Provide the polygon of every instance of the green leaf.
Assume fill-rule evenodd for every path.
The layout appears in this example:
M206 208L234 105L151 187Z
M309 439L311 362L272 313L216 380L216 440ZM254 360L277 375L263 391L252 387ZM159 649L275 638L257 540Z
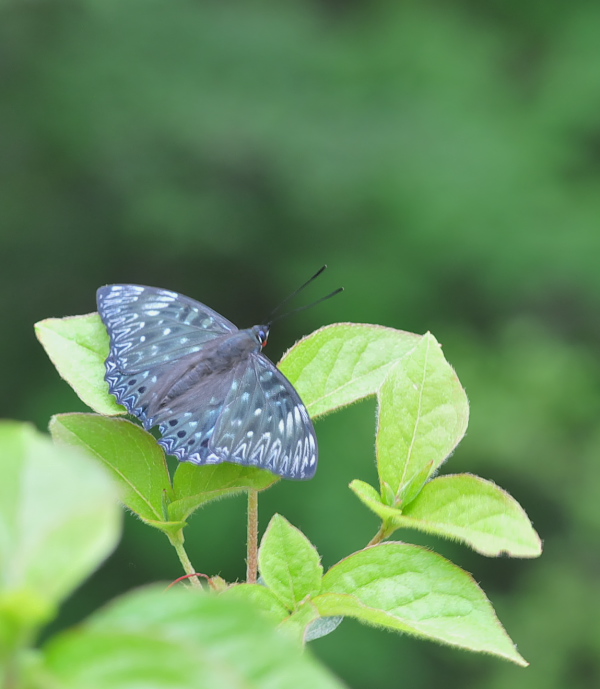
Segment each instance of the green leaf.
M296 607L298 608L282 622L279 626L287 635L294 639L299 643L305 643L308 630L310 629L322 619L318 610L312 603L309 598Z
M406 632L470 650L498 655L521 665L528 665L517 651L498 620L488 599L469 574L442 557L424 548L396 542L386 542L355 553L334 566L323 576L322 593L311 600L322 616L339 615L352 616L366 623Z
M376 393L393 365L415 347L422 337L414 334L375 325L347 323L339 323L322 328L301 340L285 353L279 364L280 368L295 386L312 417L317 417Z
M72 449L59 449L46 437L27 424L2 420L0 429L0 640L21 628L34 627L52 618L57 604L71 593L113 550L120 536L121 511L118 504L116 489L104 470L82 452Z
M389 506L384 503L375 488L368 484L359 480L355 480L350 483L351 490L358 496L360 500L376 514L386 523L393 523L396 518L402 516L401 510Z
M397 521L398 526L405 526L463 541L482 554L489 556L497 556L505 553L514 557L538 557L541 553L541 542L525 512L515 499L495 484L473 475L462 474L438 477L427 483L415 500L407 506L402 515Z
M280 627L289 633L294 638L303 643L317 639L329 634L337 628L343 619L341 616L331 617L321 617L318 611L309 599L300 604L295 612L290 615L288 609L284 606L270 589L263 585L242 583L232 585L221 594L231 598L249 600L262 610L266 616L276 623L280 623Z
M279 481L279 477L268 471L252 467L247 467L227 462L221 464L200 466L184 463L179 464L174 476L173 486L174 492L174 499L169 508L169 517L175 521L184 521L194 511L208 502L220 498L231 496L242 491L251 489L262 491Z
M103 463L110 471L121 487L121 498L124 504L147 523L165 531L181 529L185 524L166 519L165 509L174 497L164 453L152 435L128 420L95 415L74 413L55 415L50 422L50 430L55 440L62 444L83 448Z
M109 392L108 385L104 380L105 370L105 361L109 353L109 336L98 314L92 314L63 318L51 318L39 322L34 326L36 335L61 377L68 382L82 401L98 413L110 415L122 414L125 410Z
M468 402L464 391L454 371L446 361L439 345L432 335L427 334L421 338L416 347L391 370L380 391L377 439L376 443L378 468L381 483L387 483L396 495L396 505L406 505L416 496L427 479L449 455L464 435L468 421Z
M289 611L279 600L275 594L270 589L263 585L257 584L242 583L231 585L219 595L238 600L250 601L275 623L279 623L289 617Z
M339 616L333 617L321 617L318 611L311 603L309 599L300 604L295 612L290 616L288 609L284 606L270 589L263 585L242 583L231 585L221 594L235 599L249 600L262 610L266 616L276 623L282 623L280 627L289 629L292 636L303 642L311 641L329 634L339 626L343 618Z
M247 602L180 589L164 592L163 588L152 587L123 597L80 626L57 637L45 646L45 670L63 689L130 689L137 686L146 689L183 689L213 687L225 687L233 689L293 689L306 686L312 689L341 689L342 685L302 649L284 637Z
M322 568L317 551L304 534L277 513L272 518L262 539L259 551L259 566L261 575L266 584L286 607L291 610L296 609L297 605L308 596L316 595L320 590L322 574Z

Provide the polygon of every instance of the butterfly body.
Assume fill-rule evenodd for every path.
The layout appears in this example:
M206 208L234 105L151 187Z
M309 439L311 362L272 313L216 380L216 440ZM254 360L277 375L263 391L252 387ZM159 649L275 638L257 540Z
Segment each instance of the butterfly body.
M307 411L292 385L261 351L267 340L269 329L267 324L241 330L205 305L174 292L137 285L109 285L99 289L97 296L99 313L110 335L111 347L106 363L106 378L110 391L129 412L139 418L147 429L159 425L162 436L158 443L180 460L200 464L216 464L225 461L268 469L286 478L307 479L314 475L317 464L317 445L315 432Z
M155 402L158 406L148 411L150 415L164 407L176 404L183 406L189 392L193 395L198 386L209 389L223 376L227 376L237 366L248 359L251 354L260 352L262 346L252 335L253 328L229 335L216 338L209 343L199 352L189 355L181 360L180 364L171 366L162 385L161 393L157 394Z

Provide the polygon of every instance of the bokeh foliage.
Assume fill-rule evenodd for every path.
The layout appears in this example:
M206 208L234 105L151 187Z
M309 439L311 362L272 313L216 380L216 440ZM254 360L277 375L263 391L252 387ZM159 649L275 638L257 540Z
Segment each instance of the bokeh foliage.
M242 327L257 321L324 261L331 263L334 283L347 286L345 295L278 325L270 344L273 359L298 336L328 322L347 320L380 323L405 330L434 333L467 389L472 411L468 434L452 459L451 471L471 471L504 485L526 509L546 543L540 561L486 560L454 545L425 539L480 580L530 666L527 670L343 623L335 634L313 643L313 650L353 687L383 687L401 681L418 689L431 686L540 689L596 687L600 678L596 544L600 528L599 410L600 180L600 6L591 2L468 2L236 2L129 0L4 0L0 5L0 223L3 415L34 420L43 428L52 413L82 409L36 343L30 326L42 318L94 311L94 289L110 281L138 282L179 290L211 305ZM346 486L356 475L374 484L372 407L366 402L317 423L322 459L318 477L307 486L279 485L264 498L263 519L279 510L310 537L328 566L365 541L363 508ZM124 545L66 609L64 622L79 619L99 602L138 583L177 576L177 564L157 535L130 520ZM208 506L189 530L197 533L200 568L232 578L242 576L243 500Z

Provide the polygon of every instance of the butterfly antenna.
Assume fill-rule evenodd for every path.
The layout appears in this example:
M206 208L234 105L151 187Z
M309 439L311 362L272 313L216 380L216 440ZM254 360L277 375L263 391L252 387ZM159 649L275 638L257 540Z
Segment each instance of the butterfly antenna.
M269 325L286 317L317 305L324 301L329 299L334 296L344 291L344 287L340 287L328 295L319 299L313 303L303 306L297 308L271 319L268 323Z
M271 313L268 318L265 322L270 323L275 322L273 318L278 311L280 311L283 306L303 290L312 282L324 272L328 265L323 265L317 272L302 285L293 292L280 303Z

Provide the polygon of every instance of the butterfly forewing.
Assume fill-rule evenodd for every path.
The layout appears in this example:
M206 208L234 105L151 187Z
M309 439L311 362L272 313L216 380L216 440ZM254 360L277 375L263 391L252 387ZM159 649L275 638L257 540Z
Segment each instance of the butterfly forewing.
M166 451L179 459L197 464L217 464L225 461L267 469L286 478L309 479L316 471L318 450L315 432L307 411L292 385L267 357L260 353L261 345L252 329L241 332L229 321L199 302L170 291L135 285L112 285L98 289L98 309L110 335L111 351L106 363L106 378L111 392L128 411L139 418L147 429L158 425L163 436L159 441Z
M99 289L97 293L98 310L108 330L111 340L111 355L122 372L133 373L176 360L201 350L203 344L221 335L238 331L237 327L207 306L176 292L138 285L109 285Z

